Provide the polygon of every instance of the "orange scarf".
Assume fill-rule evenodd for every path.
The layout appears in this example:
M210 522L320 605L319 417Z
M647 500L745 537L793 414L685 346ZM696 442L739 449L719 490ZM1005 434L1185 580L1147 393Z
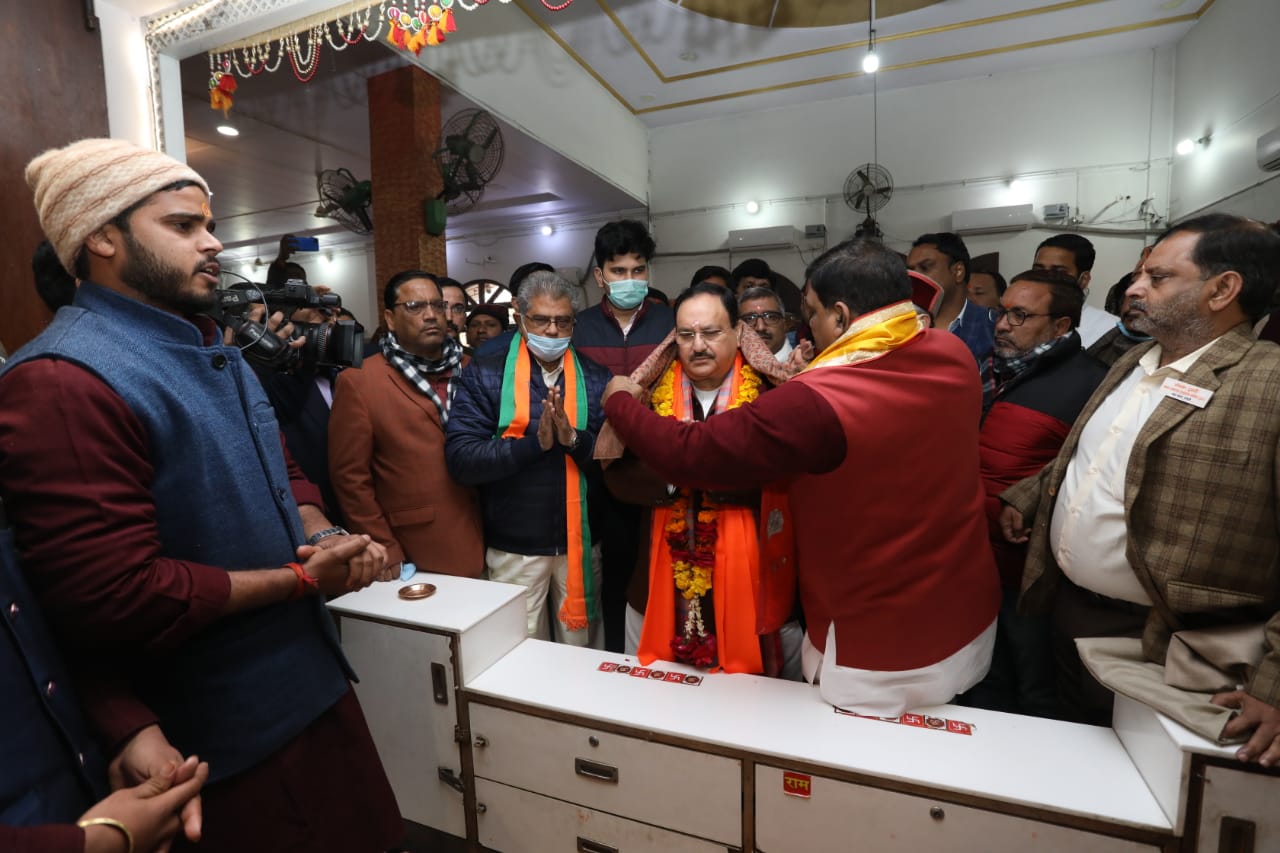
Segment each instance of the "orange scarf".
M591 618L599 618L590 561L592 548L587 510L587 487L585 475L580 471L571 454L564 453L568 563L566 595L557 617L568 631L586 630ZM524 438L530 422L531 358L522 336L518 334L513 337L505 363L498 431L499 438ZM575 429L585 427L588 421L588 404L583 372L572 346L564 355L564 411Z
M749 508L717 505L715 509L717 530L712 578L718 668L728 672L762 673L763 667L756 629L756 604L759 580L759 544L754 516ZM647 666L655 660L672 660L671 641L677 636L675 589L672 571L672 558L666 532L673 515L670 507L654 509L651 531L649 579L649 592L638 655L641 664ZM683 375L679 362L675 360L670 367L672 374L671 416L680 421L690 421L693 415L686 410L682 393ZM739 352L734 364L729 399L740 399L743 359Z

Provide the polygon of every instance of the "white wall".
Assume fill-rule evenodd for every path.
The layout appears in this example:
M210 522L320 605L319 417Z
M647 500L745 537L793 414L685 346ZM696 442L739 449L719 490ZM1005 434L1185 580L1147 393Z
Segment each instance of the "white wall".
M884 92L878 97L879 159L895 176L895 197L878 216L888 244L904 252L919 233L950 229L951 211L1030 201L1038 212L1045 203L1068 202L1087 221L1114 202L1093 224L1127 231L1138 227L1137 208L1149 196L1160 215L1167 214L1173 50L1164 49L1116 56L1084 65L1057 66ZM830 244L849 236L863 216L828 196L839 194L851 169L873 158L872 97L861 96L655 129L649 134L653 169L650 204L660 253L701 252L705 255L660 258L654 268L661 281L678 280L683 287L693 269L708 262L729 266L724 246L728 230L782 224L826 224ZM973 255L1000 250L1002 273L1013 274L1028 266L1035 247L1050 231L965 238ZM1118 233L1112 236L1087 234L1100 251L1094 279L1108 285L1132 267L1144 236ZM797 282L816 251L806 248L760 255ZM762 201L762 210L752 217L743 207L749 198ZM1101 304L1106 286L1094 288L1089 301ZM1003 179L1022 175L1021 185L1012 190Z
M1171 186L1174 218L1186 217L1245 190L1245 196L1214 208L1274 220L1280 217L1280 184L1273 180L1278 175L1261 171L1256 165L1255 146L1259 135L1280 126L1280 63L1277 59L1275 39L1280 29L1280 4L1273 0L1217 0L1176 47L1175 95L1172 140L1197 139L1211 133L1209 145L1175 161ZM1267 189L1257 193L1248 191L1251 186L1268 179Z

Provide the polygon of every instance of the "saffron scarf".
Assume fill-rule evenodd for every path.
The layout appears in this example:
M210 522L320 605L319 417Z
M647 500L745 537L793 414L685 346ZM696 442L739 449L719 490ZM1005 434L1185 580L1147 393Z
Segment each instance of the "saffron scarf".
M903 301L860 316L851 325L848 330L812 360L806 370L845 365L876 358L914 339L924 328L924 322L916 313L911 302Z
M592 549L588 515L586 478L571 455L568 451L564 455L568 570L566 595L557 617L568 631L586 630L591 619L599 619L593 573L589 564ZM522 336L518 334L512 338L504 367L497 438L524 438L530 423L532 359ZM588 422L588 400L582 368L571 346L564 355L564 410L574 429L585 428Z
M727 672L759 673L763 671L759 641L756 632L756 601L759 590L759 541L753 512L745 507L714 505L716 530L715 553L711 587L714 605L716 646L719 668ZM666 531L674 520L671 506L654 509L651 530L648 602L637 657L645 667L655 660L674 660L672 641L684 627L677 626L673 559ZM690 421L693 416L689 402L691 393L684 388L688 382L677 359L668 369L669 386L665 377L658 383L662 393L655 392L654 409L660 413L669 405L670 416L680 421ZM738 353L728 383L730 405L742 397L743 357ZM671 392L669 401L665 400L667 388Z

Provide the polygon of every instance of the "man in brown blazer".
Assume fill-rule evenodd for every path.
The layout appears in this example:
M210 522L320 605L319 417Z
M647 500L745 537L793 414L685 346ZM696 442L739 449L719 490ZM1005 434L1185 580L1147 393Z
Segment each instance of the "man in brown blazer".
M367 534L387 549L387 568L382 580L398 578L403 563L412 563L421 571L479 577L485 565L479 505L474 490L459 485L447 472L444 461L445 432L456 381L464 360L460 345L447 334L446 308L435 275L412 269L391 277L384 291L384 320L387 333L381 341L381 352L365 360L361 369L343 371L337 378L329 429L329 462L333 487L348 526L355 532Z
M1213 702L1240 711L1223 732L1228 736L1253 733L1237 757L1269 766L1280 760L1280 492L1280 347L1254 339L1251 325L1267 310L1280 270L1280 236L1252 220L1215 213L1178 225L1161 235L1128 291L1135 330L1155 338L1123 354L1087 403L1054 463L1000 495L1007 505L1000 521L1007 539L1030 542L1023 582L1022 608L1049 611L1062 648L1060 690L1081 721L1108 723L1110 695L1082 669L1071 642L1077 636L1141 635L1146 658L1163 664L1172 631L1266 621L1266 655L1245 689L1215 695Z

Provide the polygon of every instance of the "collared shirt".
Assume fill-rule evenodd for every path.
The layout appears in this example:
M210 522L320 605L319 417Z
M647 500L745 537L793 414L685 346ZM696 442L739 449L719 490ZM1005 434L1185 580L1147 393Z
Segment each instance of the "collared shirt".
M785 337L782 348L777 352L774 355L777 361L784 364L786 363L794 347L789 338Z
M1158 344L1144 354L1130 374L1109 394L1083 428L1074 455L1065 472L1050 521L1050 546L1056 561L1070 581L1084 588L1112 598L1148 605L1152 603L1127 558L1127 529L1125 521L1125 478L1131 452L1139 432L1164 397L1160 388L1167 378L1183 375L1218 339L1163 367L1159 366L1162 349Z
M1112 329L1119 319L1117 316L1091 305L1085 304L1082 308L1081 320L1077 329L1080 335L1084 347L1087 348Z

